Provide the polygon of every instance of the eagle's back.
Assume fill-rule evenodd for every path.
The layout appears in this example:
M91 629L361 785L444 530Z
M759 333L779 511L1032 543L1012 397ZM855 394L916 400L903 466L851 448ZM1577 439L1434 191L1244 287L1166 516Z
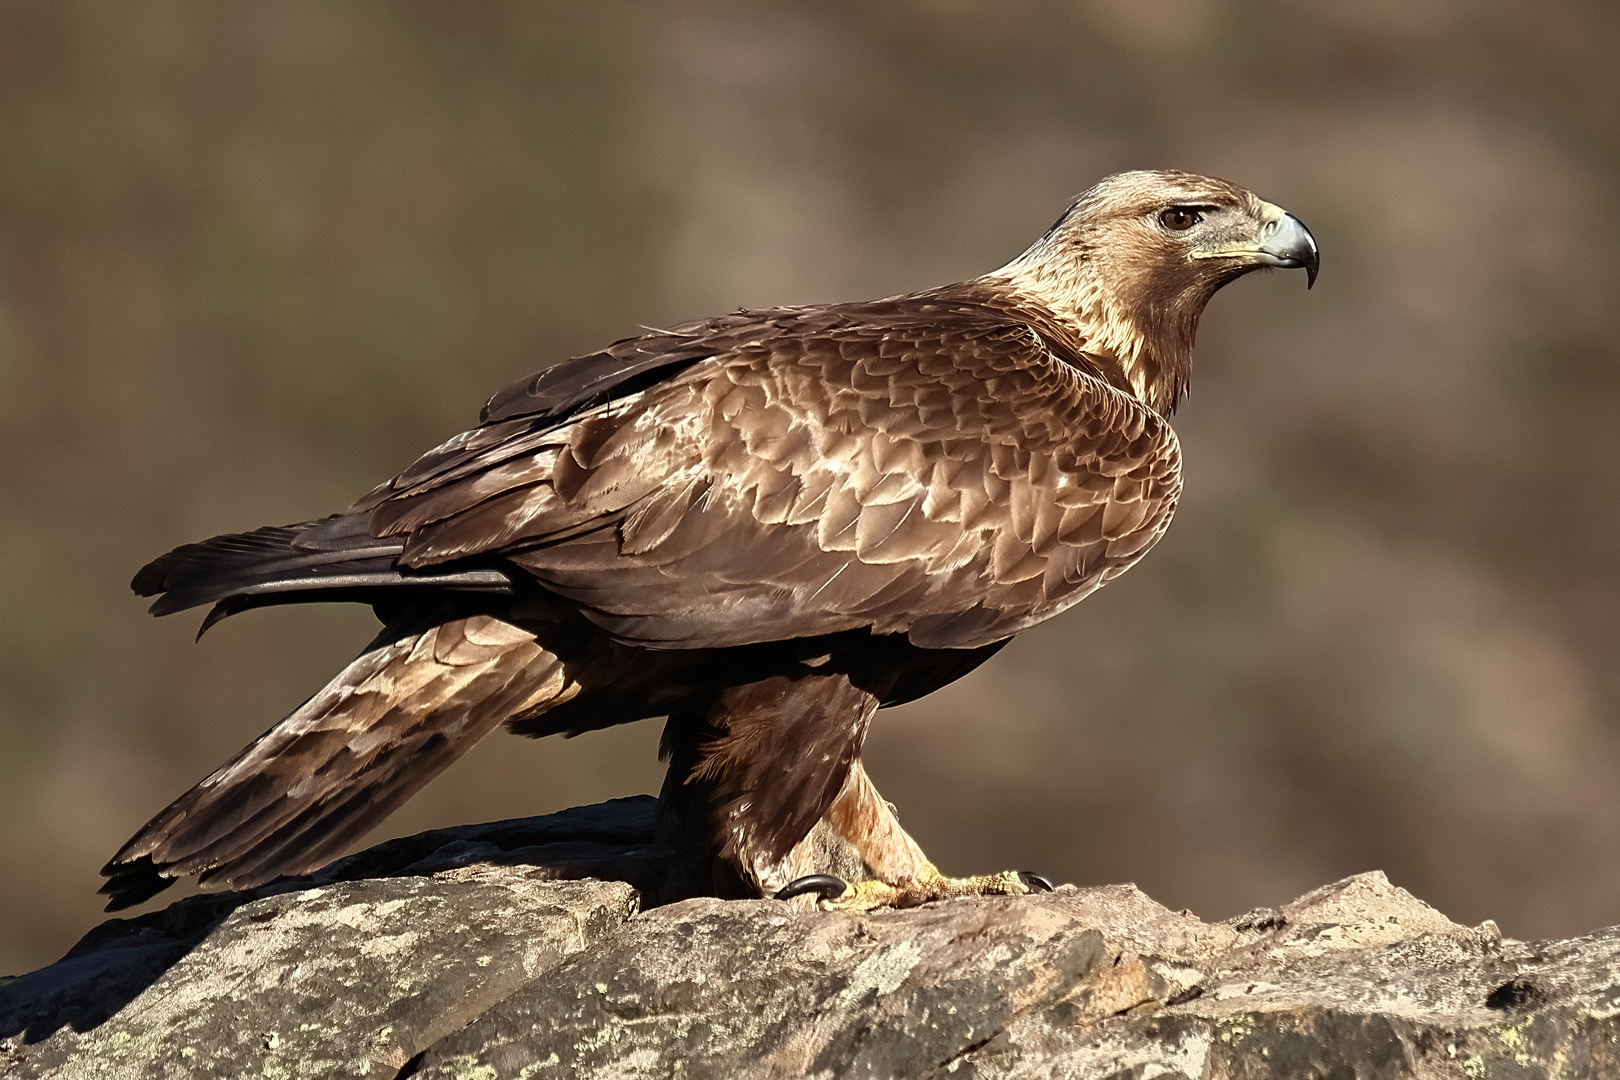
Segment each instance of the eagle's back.
M973 647L1006 637L1062 610L1129 566L1163 533L1180 488L1179 449L1166 422L1116 385L1057 321L1007 293L960 287L869 303L742 313L632 340L554 368L495 397L482 425L431 453L353 508L369 515L372 535L404 541L401 565L415 572L498 556L525 571L623 641L658 648L720 647L866 627L929 647Z

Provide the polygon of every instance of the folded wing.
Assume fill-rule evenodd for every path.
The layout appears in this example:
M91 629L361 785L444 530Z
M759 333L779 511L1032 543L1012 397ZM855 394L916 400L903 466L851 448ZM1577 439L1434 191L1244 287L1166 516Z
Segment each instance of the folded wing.
M683 364L661 382L589 405L558 423L548 408L526 416L510 394L485 426L450 442L356 505L378 540L402 544L396 563L408 573L432 573L496 556L573 602L592 620L626 642L656 648L720 647L867 627L930 647L973 647L1007 637L1071 604L1132 564L1165 529L1179 489L1179 451L1163 420L1068 357L1028 324L1003 313L964 307L880 318L843 308L845 317L798 327L787 313L725 328L724 351Z

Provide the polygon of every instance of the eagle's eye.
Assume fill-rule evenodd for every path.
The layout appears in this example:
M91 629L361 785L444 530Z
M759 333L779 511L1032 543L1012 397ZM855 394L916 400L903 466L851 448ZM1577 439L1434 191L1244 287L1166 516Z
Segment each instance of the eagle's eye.
M1159 216L1160 223L1166 228L1173 231L1184 231L1199 223L1203 220L1203 215L1197 211L1183 207L1173 207L1163 211Z

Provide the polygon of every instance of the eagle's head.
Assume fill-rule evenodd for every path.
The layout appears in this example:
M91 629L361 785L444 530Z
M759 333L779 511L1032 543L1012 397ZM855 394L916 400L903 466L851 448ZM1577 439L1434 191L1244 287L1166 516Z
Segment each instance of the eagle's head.
M1164 414L1172 411L1187 385L1198 318L1217 289L1250 271L1266 267L1305 268L1309 287L1318 272L1318 251L1310 231L1295 216L1226 181L1178 171L1137 171L1112 175L1076 198L1056 224L1022 255L988 277L1003 280L1051 310L1085 339L1084 349L1105 365L1118 367L1121 375L1147 405Z

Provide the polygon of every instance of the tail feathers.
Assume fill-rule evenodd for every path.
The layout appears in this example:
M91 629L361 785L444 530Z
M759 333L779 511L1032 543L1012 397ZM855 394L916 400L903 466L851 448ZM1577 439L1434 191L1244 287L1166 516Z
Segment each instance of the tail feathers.
M502 721L538 711L579 692L560 661L528 631L488 615L472 615L409 632L389 631L326 687L233 759L157 815L103 869L109 912L140 903L187 874L241 889L261 885L283 875L309 873L345 850Z
M402 573L395 564L404 547L398 539L378 539L370 535L368 514L346 514L294 525L262 528L249 533L224 535L174 549L143 567L130 583L137 595L157 597L149 610L159 616L206 604L216 605L202 629L234 612L261 605L305 598L312 592L353 596L358 592L392 586L414 584L510 591L510 579L499 571L487 569L451 569L436 573Z

